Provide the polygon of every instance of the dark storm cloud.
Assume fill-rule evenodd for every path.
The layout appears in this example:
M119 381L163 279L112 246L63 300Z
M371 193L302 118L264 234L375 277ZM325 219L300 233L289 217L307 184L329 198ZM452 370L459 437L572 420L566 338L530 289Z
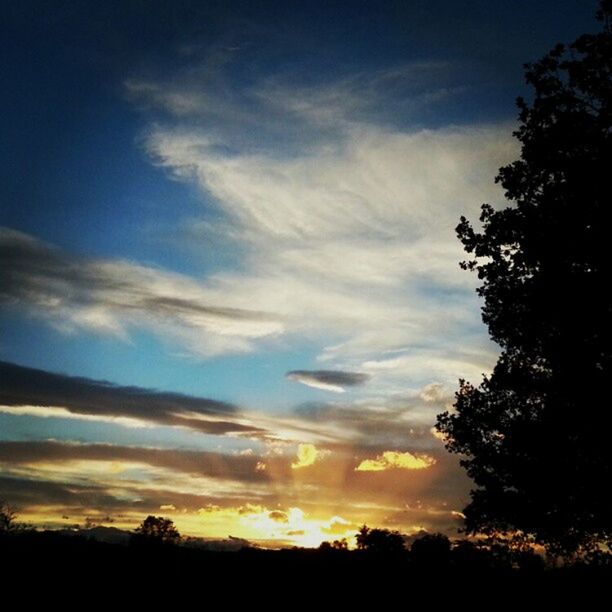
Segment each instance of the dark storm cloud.
M352 387L362 385L369 379L368 375L363 373L335 370L294 370L286 373L286 377L290 380L314 387L332 391L340 392L344 390L344 387Z
M63 407L73 414L109 417L129 417L162 425L187 427L205 433L215 434L236 433L263 433L261 429L232 421L232 415L237 415L236 407L228 403L176 393L116 385L109 382L57 374L0 361L0 404L7 406L40 406Z

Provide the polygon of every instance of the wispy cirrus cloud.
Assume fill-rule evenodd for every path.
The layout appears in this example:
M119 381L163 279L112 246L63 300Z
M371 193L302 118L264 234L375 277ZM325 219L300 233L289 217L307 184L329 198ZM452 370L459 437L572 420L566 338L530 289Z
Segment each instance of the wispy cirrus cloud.
M227 241L239 243L244 255L240 268L217 273L215 283L229 299L257 310L276 313L284 323L287 337L315 339L321 346L321 357L340 369L363 371L363 362L391 361L386 355L391 351L430 351L435 359L446 354L449 344L477 351L486 347L473 288L474 280L457 268L463 256L453 231L460 213L476 212L480 202L500 197L490 178L514 148L507 143L505 126L451 128L403 133L363 126L333 144L284 159L270 154L221 154L205 133L198 129L158 128L149 136L148 149L157 161L184 179L196 182L208 198L212 197L225 220L215 228L227 234ZM460 364L447 359L441 370L445 383L465 374ZM390 372L379 367L378 379Z
M427 380L424 369L412 368L419 386L435 381L447 383L476 370L468 360L441 359L454 344L476 352L484 348L484 370L491 366L473 292L474 279L460 271L457 264L463 257L454 230L460 214L476 214L482 201L501 201L501 193L492 180L499 166L510 160L516 151L509 124L449 126L426 129L420 128L419 113L457 95L460 86L456 71L449 62L423 62L381 70L351 74L323 82L273 74L241 88L230 82L215 99L215 88L202 87L197 71L187 70L166 81L129 81L130 95L163 111L143 140L152 159L176 176L200 187L205 205L215 207L219 219L191 227L192 240L223 236L227 244L239 246L242 257L237 267L216 273L215 283L229 299L281 317L286 337L299 341L305 338L320 343L320 358L334 369L367 373L377 370L372 384L387 385L392 377L393 352L430 353L439 370ZM191 102L178 104L172 93ZM249 127L236 133L236 124Z

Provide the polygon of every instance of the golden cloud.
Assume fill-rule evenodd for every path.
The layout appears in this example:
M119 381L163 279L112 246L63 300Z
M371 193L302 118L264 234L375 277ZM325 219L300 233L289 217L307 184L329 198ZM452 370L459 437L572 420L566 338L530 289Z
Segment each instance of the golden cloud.
M292 469L297 469L313 465L320 455L320 451L312 444L299 444L297 452L297 461L291 464Z
M355 471L382 471L395 468L413 470L429 468L437 462L434 458L424 454L413 454L409 452L386 451L374 459L367 459L362 461L355 469Z
M273 510L268 513L268 517L273 520L279 522L283 523L287 523L289 519L287 513L283 511L277 510Z

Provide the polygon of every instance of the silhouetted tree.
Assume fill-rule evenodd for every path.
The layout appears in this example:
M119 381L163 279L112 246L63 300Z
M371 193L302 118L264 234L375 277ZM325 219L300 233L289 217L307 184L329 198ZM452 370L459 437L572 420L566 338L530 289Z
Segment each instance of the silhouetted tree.
M357 549L377 553L398 553L405 551L403 537L398 532L385 529L370 529L364 524L356 534Z
M346 539L347 538L343 538L338 540L334 540L332 544L332 549L340 551L344 551L348 550L348 543Z
M348 544L347 539L343 538L332 542L326 541L322 542L319 547L319 551L323 552L327 552L348 551Z
M493 567L493 563L490 555L487 549L471 541L463 539L455 542L451 549L451 559L454 565L459 568L465 570L481 570L489 567Z
M476 270L482 283L478 291L484 299L483 318L494 341L502 348L495 370L478 387L461 380L454 409L438 416L437 429L446 436L448 450L464 455L462 464L476 484L465 512L467 532L522 534L546 545L550 551L572 553L612 538L612 506L606 484L612 481L612 412L609 406L609 387L612 376L612 317L610 236L612 203L612 0L603 0L598 16L604 27L597 35L583 35L568 47L558 45L538 62L526 65L526 81L534 90L533 101L518 100L520 125L515 134L522 146L520 159L501 169L496 179L513 205L500 211L483 204L481 216L482 230L477 232L463 216L456 232L473 261L462 262L463 269Z
M0 500L0 534L6 534L15 531L20 527L17 521L17 513L16 509L4 500Z
M175 543L179 541L181 537L172 520L167 518L157 516L149 515L140 525L135 531L137 537L137 541L152 543Z
M432 565L439 566L448 564L450 560L451 544L449 539L446 535L438 533L427 534L418 539L413 542L410 551L412 560L419 565Z
M366 546L367 539L370 529L364 524L359 530L356 536L356 540L358 550L365 550Z

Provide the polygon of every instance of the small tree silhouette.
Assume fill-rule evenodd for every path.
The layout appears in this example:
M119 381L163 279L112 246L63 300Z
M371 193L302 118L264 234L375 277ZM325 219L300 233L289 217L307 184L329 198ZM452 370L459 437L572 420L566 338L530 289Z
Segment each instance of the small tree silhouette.
M16 531L21 527L17 522L17 513L16 509L4 500L0 500L0 534L4 534Z
M321 543L319 547L319 551L327 553L332 552L344 551L348 551L348 543L345 537L338 540L334 540L333 542L325 541Z
M179 541L181 537L172 520L164 517L148 515L135 531L138 540L150 543L175 543Z
M344 551L348 550L348 543L346 539L347 538L341 538L343 539L334 540L331 545L334 550Z

